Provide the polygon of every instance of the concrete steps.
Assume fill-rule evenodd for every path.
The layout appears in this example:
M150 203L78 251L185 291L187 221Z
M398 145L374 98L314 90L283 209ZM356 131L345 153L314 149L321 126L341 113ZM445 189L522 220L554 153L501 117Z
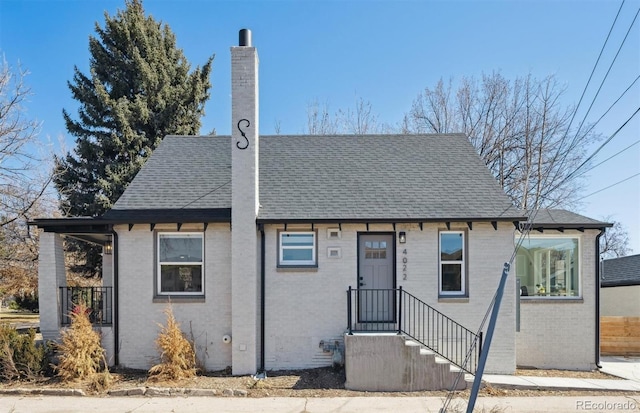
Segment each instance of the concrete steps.
M345 387L352 390L369 391L412 391L435 390L452 390L459 369L430 350L424 348L417 342L398 335L378 335L372 334L360 335L345 335L345 354L346 380ZM463 374L456 387L460 390L467 388L467 384Z
M412 348L418 348L419 359L418 363L423 365L422 367L426 369L431 382L440 386L439 390L451 390L455 388L457 390L464 390L467 386L463 372L456 385L456 379L458 375L462 370L447 360L439 356L433 351L424 347L419 343L407 338L405 340L405 346Z

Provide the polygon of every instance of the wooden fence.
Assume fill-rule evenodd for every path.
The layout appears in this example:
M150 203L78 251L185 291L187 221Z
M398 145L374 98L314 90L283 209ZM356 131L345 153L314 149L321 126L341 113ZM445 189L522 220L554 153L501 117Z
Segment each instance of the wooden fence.
M602 355L631 356L640 356L640 317L620 317L608 316L606 317L601 317L600 338L600 350Z

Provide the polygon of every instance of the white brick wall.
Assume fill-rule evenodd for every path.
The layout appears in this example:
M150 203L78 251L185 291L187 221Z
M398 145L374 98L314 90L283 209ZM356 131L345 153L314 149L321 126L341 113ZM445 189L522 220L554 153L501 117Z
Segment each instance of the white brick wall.
M350 285L357 289L357 233L367 231L364 224L342 225L342 239L327 241L326 229L334 225L316 225L318 232L318 269L280 270L276 268L277 248L277 229L283 226L266 226L266 365L267 369L279 369L315 367L332 363L330 357L319 348L319 341L341 336L347 326L346 291ZM472 231L468 231L469 300L438 302L438 225L426 223L422 232L417 225L396 225L396 231L407 231L407 244L397 246L397 269L398 285L472 330L477 329L497 286L504 262L510 257L513 247L513 228L501 223L496 232L490 224L475 223ZM504 297L486 371L497 373L512 373L515 369L515 296L512 292ZM408 280L402 280L402 248L408 248ZM327 259L327 247L341 247L342 259ZM389 232L393 230L391 224L371 225L369 231ZM510 276L506 291L515 291L514 279ZM309 230L310 225L298 227ZM289 224L288 229L297 228Z
M259 321L258 317L259 259L259 246L256 220L259 204L259 173L258 152L259 145L258 122L258 60L256 48L251 47L231 47L232 71L232 200L231 280L233 341L232 342L233 374L255 374L258 367L259 348L258 337ZM244 138L239 128L245 133Z
M356 287L357 283L356 230L357 226L342 225L342 238L338 240L327 240L327 225L317 225L318 233L318 269L277 269L277 229L284 226L267 225L265 229L266 314L265 335L266 369L308 368L331 365L331 354L323 352L319 346L320 340L342 341L342 336L347 326L347 290L349 285ZM341 247L342 258L327 258L327 247ZM298 229L310 230L310 225L297 226L288 225L287 230Z
M315 225L318 235L318 269L277 269L277 230L284 226L267 225L265 229L266 254L266 369L282 369L318 367L331 364L331 354L323 352L319 345L321 340L340 340L347 326L346 289L357 286L357 233L366 231L365 224L344 224L339 240L327 240L327 228L335 225ZM583 299L577 302L525 302L521 308L521 333L515 333L515 285L513 272L509 277L487 366L486 373L513 373L516 364L535 367L585 369L592 368L594 359L594 233L581 235ZM445 227L427 223L421 231L417 225L397 225L397 231L407 231L407 244L397 246L397 284L435 308L472 330L477 329L497 286L504 262L510 257L513 246L513 230L506 224L499 224L497 232L490 224L475 223L472 230L466 230L469 299L438 299L438 230ZM118 226L120 267L120 361L123 366L147 369L158 360L154 342L159 330L157 323L164 323L164 303L153 302L155 268L154 255L154 234L147 226L137 225L130 232L127 226ZM201 358L206 351L205 363L208 370L218 370L232 364L231 345L221 343L223 334L232 334L235 344L236 334L231 327L231 267L230 250L231 234L228 224L210 224L205 237L205 303L173 303L174 313L186 332L192 327ZM391 232L392 225L371 224L370 232ZM407 280L402 279L402 248L407 248ZM327 247L340 247L342 258L327 258ZM175 230L175 226L159 226L155 230ZM452 229L465 229L462 225L452 224ZM198 228L183 227L184 231L202 229ZM308 230L309 224L296 227ZM256 358L260 350L256 341Z
M155 253L154 249L156 232L164 230L175 231L176 225L157 225L154 231L150 231L149 225L136 225L130 232L125 224L115 228L118 234L119 274L119 329L120 364L125 367L147 369L158 362L159 356L154 342L160 330L159 324L166 325L166 318L163 312L169 304L163 300L154 301ZM172 302L173 311L184 332L195 337L198 356L205 364L206 370L219 370L231 365L231 345L222 343L223 334L231 334L231 279L230 250L231 234L228 224L210 224L205 234L205 302ZM195 231L204 229L201 225L184 225L181 231Z
M402 280L401 267L398 268L399 285L425 302L474 332L478 329L498 286L504 264L511 256L513 249L513 225L506 223L498 223L498 229L494 230L490 223L473 223L471 231L464 223L452 223L450 229L465 231L467 253L466 257L468 299L438 298L438 283L439 271L438 264L439 232L448 230L444 224L425 224L422 231L416 226L407 227L407 242L403 248L408 248L408 267L407 280ZM512 270L508 278L486 368L486 373L513 373L515 369L515 296L512 292L516 289ZM402 249L398 249L398 262L401 262ZM484 326L485 333L488 325Z
M39 239L38 274L39 307L40 321L40 330L45 340L56 340L59 336L60 320L61 316L59 302L59 287L66 287L66 274L64 258L63 241L61 235L40 230Z
M520 321L520 332L516 334L517 352L517 365L528 366L539 368L556 368L580 370L590 370L595 368L595 267L596 263L595 250L595 238L599 231L595 230L587 230L583 233L565 230L563 235L580 238L580 279L582 291L582 299L534 300L521 300Z

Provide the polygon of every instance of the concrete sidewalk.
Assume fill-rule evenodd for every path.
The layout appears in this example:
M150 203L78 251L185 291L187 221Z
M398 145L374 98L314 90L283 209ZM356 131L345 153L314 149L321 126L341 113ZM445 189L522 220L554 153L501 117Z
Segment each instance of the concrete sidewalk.
M601 357L601 363L602 367L600 370L605 373L630 380L640 383L640 357L604 356L606 357Z
M68 413L83 412L117 413L126 412L145 413L207 413L211 412L244 413L256 412L269 413L360 413L393 412L413 413L438 412L443 405L443 398L437 397L349 397L327 398L284 398L182 397L142 397L79 397L34 396L30 397L9 396L0 398L0 413ZM566 412L593 411L621 412L636 411L640 408L640 402L624 396L583 396L557 397L479 397L475 405L476 411L485 412L495 411L502 412ZM466 400L454 399L447 410L453 412L465 411Z
M602 391L621 391L640 392L640 357L602 357L600 371L622 379L586 379L563 377L541 377L510 375L484 375L482 380L497 388L570 391L571 390ZM467 381L473 381L473 376L467 375Z
M492 385L492 387L510 389L554 390L563 391L581 390L592 391L621 391L640 392L640 382L630 380L618 379L586 379L562 377L540 377L528 376L506 375L484 375L482 380Z

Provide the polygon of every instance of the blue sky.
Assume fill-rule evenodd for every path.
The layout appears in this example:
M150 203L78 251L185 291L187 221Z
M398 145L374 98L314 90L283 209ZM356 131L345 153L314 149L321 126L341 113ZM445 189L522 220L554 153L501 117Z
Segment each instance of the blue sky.
M277 121L283 133L301 133L305 130L307 105L312 101L327 102L331 111L353 107L357 96L369 101L381 121L398 124L420 91L434 86L440 78L475 76L498 70L507 78L531 74L539 79L553 73L566 91L562 105L576 105L622 1L211 1L145 0L145 11L171 27L192 66L203 64L212 53L216 55L211 79L213 86L201 132L206 133L215 128L219 135L231 132L230 101L230 46L237 45L239 28L250 28L260 57L260 133L271 134ZM66 85L72 77L75 64L86 74L89 62L88 37L93 34L96 22L103 26L105 11L112 15L124 7L124 0L113 1L45 0L0 0L0 51L11 66L19 64L31 73L26 80L34 92L28 105L28 115L43 122L41 139L51 141L56 150L73 148L74 143L63 126L62 107L74 114L77 107ZM613 217L627 228L634 253L640 253L640 175L584 199L577 211L593 218ZM640 74L640 21L636 21L585 121L596 121ZM583 197L640 173L640 143L589 172L583 191ZM640 0L626 0L576 118L581 122L640 5ZM594 129L607 138L640 107L640 80ZM598 154L595 164L640 140L640 113Z

